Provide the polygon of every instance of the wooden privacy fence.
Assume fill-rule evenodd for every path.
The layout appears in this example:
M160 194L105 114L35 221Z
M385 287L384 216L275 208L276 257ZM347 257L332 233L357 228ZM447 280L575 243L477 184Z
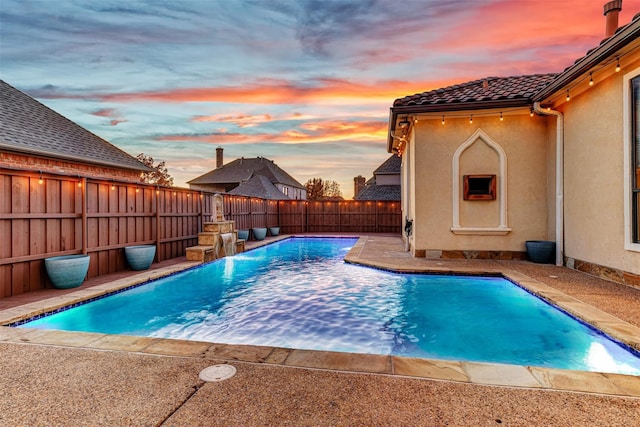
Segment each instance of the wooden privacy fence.
M224 195L224 202L225 217L235 221L236 229L244 229L248 230L255 227L270 227L279 226L281 234L288 234L312 232L394 233L401 234L401 211L399 202L387 201L335 201L269 200L239 196Z
M160 187L143 184L47 174L43 175L31 172L0 169L0 298L50 287L43 259L59 255L90 254L89 278L128 269L124 254L124 247L145 244L156 245L156 262L185 255L185 248L197 244L197 235L203 228L203 222L211 220L214 194L184 189ZM400 202L325 201L321 202L289 201L277 201L239 196L223 195L225 218L235 220L236 229L279 226L281 234L309 232L372 232L401 233Z

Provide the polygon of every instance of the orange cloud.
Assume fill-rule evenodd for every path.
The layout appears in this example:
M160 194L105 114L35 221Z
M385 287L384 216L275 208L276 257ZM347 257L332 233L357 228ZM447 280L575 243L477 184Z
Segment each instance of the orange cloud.
M235 116L223 115L201 116L195 116L191 121L200 122L227 122L232 123L241 128L253 127L259 124L270 122L272 119L271 115L267 114L257 115L248 115L240 114Z
M357 122L333 121L326 121L315 123L306 123L300 126L300 129L291 129L277 133L265 133L249 134L218 132L209 134L190 135L186 134L157 136L155 140L181 142L224 143L246 144L251 143L269 143L291 144L322 143L349 140L372 142L378 142L386 139L387 129L387 123L383 121Z
M337 79L318 79L307 85L299 85L284 80L260 82L240 87L210 87L171 89L160 91L152 91L96 95L91 96L110 102L160 102L169 103L192 102L212 102L266 104L292 104L321 102L338 104L342 103L351 104L362 104L376 102L391 104L394 99L418 91L424 91L425 83L389 80L366 83L355 83L350 81ZM199 116L194 120L201 121L208 121L207 116Z

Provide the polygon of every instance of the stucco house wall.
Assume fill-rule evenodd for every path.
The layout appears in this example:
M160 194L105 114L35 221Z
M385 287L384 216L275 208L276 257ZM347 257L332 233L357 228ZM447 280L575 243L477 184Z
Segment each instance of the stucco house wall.
M624 114L623 91L628 90L623 81L624 75L640 67L640 59L627 64L620 72L613 72L605 79L557 108L564 113L565 119L565 256L575 260L584 261L640 274L640 252L625 249L625 217L623 184L629 177L624 174L624 152L626 145L623 131Z
M413 166L415 181L411 186L415 191L409 195L409 211L415 220L413 250L416 255L440 256L432 251L446 250L511 251L523 253L525 240L550 240L548 220L549 208L547 165L548 161L548 117L531 116L523 111L518 114L506 116L505 121L500 121L497 114L484 117L475 117L472 124L465 118L449 119L444 126L439 119L420 119L414 126L415 140L410 143L408 153ZM451 230L453 223L453 158L456 151L479 128L506 152L507 206L507 225L512 230L505 235L493 235L481 232L477 234L454 234ZM458 198L461 226L469 228L495 227L499 225L499 196L493 201L464 201L462 194L462 176L468 174L496 174L499 181L506 177L500 176L498 154L480 138L460 155L459 183L460 189Z

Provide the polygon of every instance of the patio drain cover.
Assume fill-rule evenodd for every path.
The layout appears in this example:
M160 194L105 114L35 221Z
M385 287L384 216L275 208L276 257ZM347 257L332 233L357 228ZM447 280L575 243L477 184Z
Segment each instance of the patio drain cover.
M222 381L228 379L232 377L236 374L236 369L234 366L226 364L218 364L206 368L201 371L199 375L199 378L204 381L213 382Z

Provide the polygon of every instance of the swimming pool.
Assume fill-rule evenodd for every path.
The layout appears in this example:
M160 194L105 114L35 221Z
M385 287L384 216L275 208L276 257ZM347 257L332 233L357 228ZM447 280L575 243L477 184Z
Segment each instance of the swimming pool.
M633 353L504 279L496 277L442 276L398 274L346 264L342 260L354 243L355 239L317 238L293 238L218 261L24 324L25 327L173 338L234 344L247 344L304 349L399 355L428 358L502 363L640 375L640 359Z

